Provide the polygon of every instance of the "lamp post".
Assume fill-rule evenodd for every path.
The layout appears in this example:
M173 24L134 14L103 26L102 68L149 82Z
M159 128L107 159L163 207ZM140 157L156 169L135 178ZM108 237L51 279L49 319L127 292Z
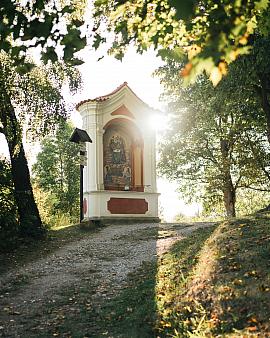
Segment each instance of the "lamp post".
M92 143L91 139L86 131L78 128L75 128L70 138L70 141L76 143L80 145L80 221L81 223L84 217L83 204L83 170L84 166L87 166L87 159L86 142L88 142Z

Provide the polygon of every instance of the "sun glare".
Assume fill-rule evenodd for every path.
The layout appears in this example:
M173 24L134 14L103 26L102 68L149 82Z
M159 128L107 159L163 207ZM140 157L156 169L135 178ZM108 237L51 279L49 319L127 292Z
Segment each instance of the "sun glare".
M148 122L151 129L153 129L158 132L160 131L164 131L167 127L168 117L163 114L154 114L149 117L149 121Z

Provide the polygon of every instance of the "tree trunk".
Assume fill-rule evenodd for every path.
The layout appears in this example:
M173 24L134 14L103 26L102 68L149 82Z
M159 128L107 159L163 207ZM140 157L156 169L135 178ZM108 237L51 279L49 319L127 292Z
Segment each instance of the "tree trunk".
M220 142L220 147L223 163L223 199L227 217L235 217L236 215L235 207L236 197L236 191L234 186L232 180L230 169L229 148L229 141L227 140L222 139Z
M0 83L0 120L2 124L2 129L7 141L10 155L12 176L15 190L15 198L18 210L20 225L20 230L22 235L36 238L41 237L45 233L34 197L30 179L30 175L26 158L22 142L22 136L21 129L9 96L6 90L4 83Z
M235 207L236 197L235 189L233 186L231 179L231 177L228 177L225 183L223 193L224 204L226 211L227 218L228 217L235 217L236 215Z

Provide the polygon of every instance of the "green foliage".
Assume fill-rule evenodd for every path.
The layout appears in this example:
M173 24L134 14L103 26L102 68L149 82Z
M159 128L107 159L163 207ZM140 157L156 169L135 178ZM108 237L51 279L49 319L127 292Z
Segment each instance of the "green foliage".
M54 136L49 136L42 141L41 146L41 150L37 157L37 161L32 168L35 175L34 180L37 186L36 191L36 196L39 194L45 198L39 198L39 205L42 209L43 218L46 223L58 225L61 220L68 218L70 222L74 222L78 219L79 211L79 151L78 146L68 140L73 130L72 126L63 121L61 122Z
M13 59L5 52L0 52L0 59L0 132L4 134L8 144L12 168L12 179L14 184L15 194L15 198L18 209L21 234L25 236L39 237L43 236L44 232L33 195L30 179L30 175L22 143L22 132L23 128L27 129L27 137L30 138L44 137L45 134L52 132L60 121L67 117L68 111L67 106L62 94L62 86L69 84L70 88L73 93L80 84L80 76L77 70L63 63L58 62L53 64L49 63L46 66L41 64L32 68L28 73L24 74L19 73L14 65Z
M14 188L12 182L11 172L10 165L6 160L0 160L0 206L1 204L0 213L0 251L5 251L16 245L18 236L19 228L16 205L14 197Z
M236 205L237 214L240 216L243 216L251 214L256 212L259 210L263 209L269 205L270 196L270 192L268 191L259 191L248 189L241 189L240 191L239 189Z
M261 191L249 189L248 188L242 189L241 188L237 190L237 196L235 205L236 213L239 217L251 214L263 209L269 205L270 195L269 191ZM203 199L202 205L203 209L200 219L203 220L224 220L224 208L223 201L221 196L211 196L205 195ZM192 221L196 221L195 217Z
M0 38L0 51L4 51L11 56L13 64L20 73L24 73L30 71L34 65L32 61L26 60L27 53L29 49L39 48L41 51L41 58L46 63L50 60L53 62L58 59L57 51L61 45L64 51L64 60L71 64L78 64L78 59L74 57L74 54L86 46L86 38L81 36L80 28L84 23L82 18L86 5L86 1L51 1L45 0L27 1L3 0L0 5L0 19L1 23Z
M63 210L59 204L59 197L54 193L45 189L40 187L34 180L33 186L33 190L35 198L43 224L44 224L47 229L57 229L71 224L78 223L79 205L78 192L78 179L75 183L76 185L76 193L72 213L70 216L70 212L65 209ZM60 196L64 198L66 196ZM57 194L60 195L60 193Z
M66 118L68 113L67 105L64 99L62 91L63 86L67 85L72 93L76 92L81 87L81 77L79 71L74 68L62 62L58 62L52 63L36 65L26 74L19 74L13 64L13 60L7 54L2 52L0 55L0 66L1 64L0 79L1 85L5 87L15 111L20 124L27 128L27 137L41 137L52 130L62 118ZM8 102L3 102L0 105L0 118L3 122L4 117L1 111Z
M55 201L55 196L54 196L50 193L45 191L38 186L36 182L32 182L33 191L36 203L37 203L38 208L42 222L46 228L50 228L50 226L54 223L52 222L51 221L52 216L51 213L52 208L53 210L53 205Z
M252 42L254 34L259 33L268 36L270 24L269 17L269 0L258 1L250 0L244 1L238 0L230 1L226 0L208 1L185 0L181 1L168 0L142 1L131 2L127 0L119 1L104 0L95 2L94 15L96 22L94 30L95 42L93 47L97 47L107 39L103 35L105 23L109 32L113 34L114 38L109 52L113 53L118 57L123 57L127 45L134 44L140 53L151 47L163 51L160 55L164 54L164 50L172 51L177 61L181 61L183 52L188 54L189 58L181 73L189 82L195 80L196 76L205 71L215 86L227 71L225 67L239 56L250 52L252 48ZM175 49L183 51L179 54L174 53Z
M10 164L4 159L5 160L0 160L0 184L1 188L0 193L0 197L1 211L5 211L3 210L10 211L14 210L14 198L13 193L14 195L12 180Z
M81 60L73 56L86 45L86 38L81 36L80 28L83 24L82 18L87 1L53 1L43 0L29 1L3 0L0 5L0 124L0 132L5 135L9 149L12 168L12 175L15 192L15 198L18 209L20 223L21 235L42 238L44 231L34 198L30 180L30 176L22 142L22 130L24 125L28 127L28 137L44 136L47 132L52 130L59 120L66 117L67 113L66 106L61 91L63 84L69 84L71 91L78 88L80 78L77 71L70 66L82 64ZM29 56L31 48L41 53L41 61L47 65L36 66ZM56 62L61 59L65 62Z
M232 203L236 190L247 188L262 190L269 190L269 170L268 166L270 153L267 139L266 118L253 88L247 87L247 75L243 75L242 59L231 66L227 77L223 79L217 87L213 88L210 82L205 76L201 76L194 84L184 88L182 80L177 75L182 65L168 59L167 64L156 72L165 88L164 99L168 101L171 118L170 126L161 145L161 160L159 166L161 173L169 178L179 181L179 190L188 198L203 201L205 211L211 214L215 213L222 215L218 210L223 202L227 209L228 192L233 196Z

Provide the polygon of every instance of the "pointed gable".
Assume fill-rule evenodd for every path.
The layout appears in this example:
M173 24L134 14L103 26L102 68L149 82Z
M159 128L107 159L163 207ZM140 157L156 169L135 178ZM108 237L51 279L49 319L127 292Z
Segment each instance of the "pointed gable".
M122 105L110 114L113 116L120 115L121 115L129 117L133 119L135 119L134 115L130 112L128 108L123 104L124 105Z

